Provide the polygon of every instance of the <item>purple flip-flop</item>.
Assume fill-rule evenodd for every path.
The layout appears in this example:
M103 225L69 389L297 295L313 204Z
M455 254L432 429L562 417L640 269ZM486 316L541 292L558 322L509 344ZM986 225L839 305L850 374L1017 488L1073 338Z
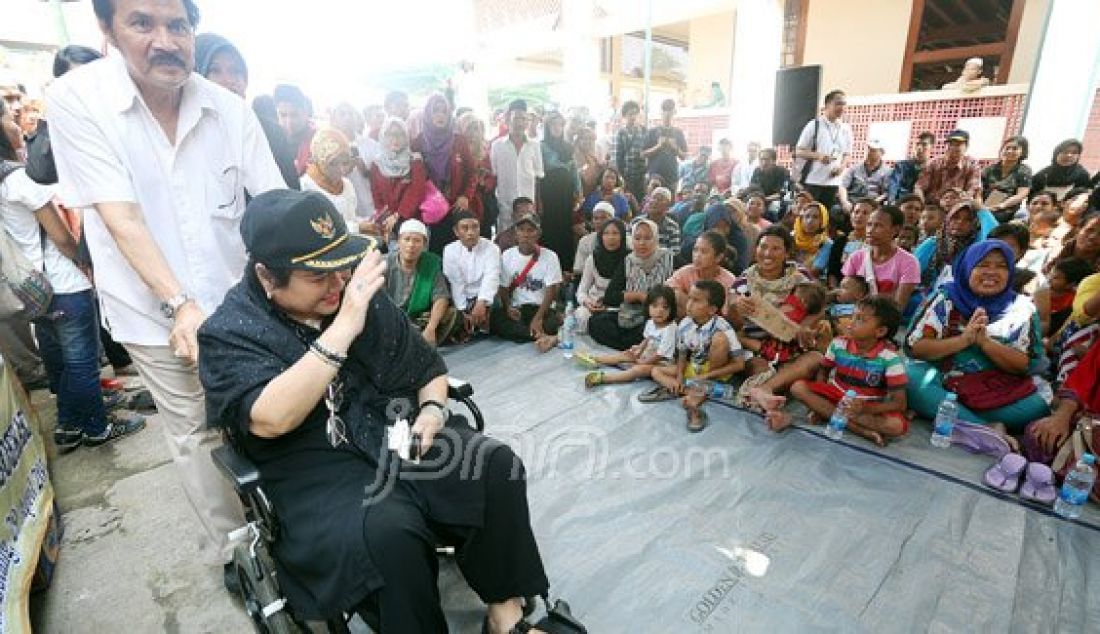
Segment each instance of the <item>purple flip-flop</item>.
M986 471L983 477L983 482L990 487L1008 493L1015 493L1019 485L1020 478L1028 462L1022 455L1008 453Z
M1026 479L1020 489L1019 494L1021 498L1050 506L1055 501L1057 494L1054 484L1054 474L1048 465L1036 462L1032 462L1027 465L1026 474Z
M989 455L999 459L1012 451L1010 446L1001 435L983 425L976 424L958 420L954 426L951 438L952 443L961 447L971 453Z

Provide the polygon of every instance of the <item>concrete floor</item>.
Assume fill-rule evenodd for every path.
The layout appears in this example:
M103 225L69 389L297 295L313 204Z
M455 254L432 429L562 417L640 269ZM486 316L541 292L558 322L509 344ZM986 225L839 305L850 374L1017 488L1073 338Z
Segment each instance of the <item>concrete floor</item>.
M31 613L35 631L52 633L121 632L250 632L249 621L223 588L220 567L204 565L199 559L201 530L179 484L155 415L143 432L104 447L93 449L84 448L60 457L48 441L52 479L65 531L55 576L50 589L32 598ZM56 415L55 400L45 391L37 391L31 398L44 424L51 427Z

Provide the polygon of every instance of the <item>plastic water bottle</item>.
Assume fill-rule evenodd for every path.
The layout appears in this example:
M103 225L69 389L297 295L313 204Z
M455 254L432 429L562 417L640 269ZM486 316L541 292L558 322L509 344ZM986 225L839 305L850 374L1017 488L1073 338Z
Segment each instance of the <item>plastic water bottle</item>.
M933 423L933 431L930 438L930 442L934 447L945 448L950 447L952 433L958 415L957 394L949 392L941 403Z
M559 346L562 351L563 357L570 360L574 356L575 340L575 332L577 323L575 315L575 310L573 302L569 301L566 307L565 317L560 332L560 342Z
M713 400L732 400L736 397L737 391L732 384L708 380L689 379L685 383L685 387L688 391L697 393Z
M848 415L848 411L852 402L856 401L857 395L854 390L848 390L845 395L835 409L826 427L825 432L828 437L834 440L838 440L842 438L847 425Z
M1059 496L1054 505L1054 509L1060 516L1070 519L1075 519L1080 516L1082 508L1087 500L1096 480L1095 457L1089 453L1084 453L1072 470L1066 474Z

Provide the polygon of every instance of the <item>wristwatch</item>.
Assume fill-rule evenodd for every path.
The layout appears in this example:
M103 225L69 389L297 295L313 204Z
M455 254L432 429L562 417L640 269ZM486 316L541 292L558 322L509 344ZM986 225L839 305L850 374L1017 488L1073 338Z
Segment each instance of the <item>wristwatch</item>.
M160 310L166 319L174 319L177 312L182 306L193 299L187 292L182 292L177 295L160 304Z
M442 417L444 426L449 420L451 413L449 408L444 404L434 400L428 400L420 404L420 410L422 411L428 407L432 407L437 409Z

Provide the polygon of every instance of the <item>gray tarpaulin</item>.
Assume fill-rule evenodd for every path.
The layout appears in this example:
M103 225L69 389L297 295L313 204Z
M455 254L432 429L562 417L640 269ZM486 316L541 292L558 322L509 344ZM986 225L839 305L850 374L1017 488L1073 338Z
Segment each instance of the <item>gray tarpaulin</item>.
M555 351L540 356L529 346L487 341L444 352L452 374L471 381L487 421L488 433L511 444L527 463L532 521L552 584L552 596L566 598L592 633L863 631L1100 632L1100 515L1094 506L1075 524L981 487L981 475L993 459L928 445L928 424L915 423L909 437L880 450L856 438L836 444L810 429L769 433L758 416L718 405L708 405L712 424L703 434L688 434L679 403L642 404L634 398L648 383L584 389L581 371ZM443 603L456 632L479 631L482 608L450 564L443 565Z

